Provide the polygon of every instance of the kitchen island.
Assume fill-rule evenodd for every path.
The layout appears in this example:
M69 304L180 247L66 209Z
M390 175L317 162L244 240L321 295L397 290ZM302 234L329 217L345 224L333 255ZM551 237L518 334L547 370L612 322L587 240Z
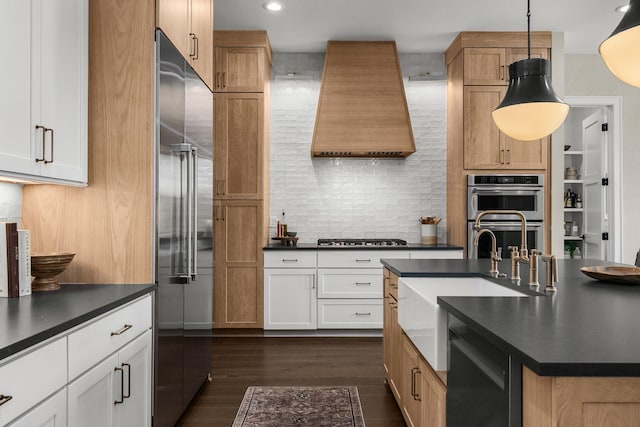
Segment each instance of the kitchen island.
M58 291L40 292L24 297L0 300L0 395L0 425L14 424L22 426L39 425L92 425L95 419L111 420L128 419L135 425L151 425L151 408L153 353L153 296L156 286L151 284L106 284L100 285L64 284ZM126 383L128 387L126 394L120 386Z
M620 425L637 425L640 419L640 312L640 287L596 281L579 272L581 266L605 265L604 261L588 260L562 260L558 262L559 277L558 292L553 295L530 296L526 298L484 297L438 297L438 304L493 346L522 365L522 426ZM488 260L394 260L390 259L381 261L389 272L400 277L463 277L484 276L489 267ZM507 279L490 279L513 289L519 289ZM526 269L524 265L520 288L527 288ZM500 266L503 271L510 269L504 261ZM541 266L540 279L545 277L545 267Z

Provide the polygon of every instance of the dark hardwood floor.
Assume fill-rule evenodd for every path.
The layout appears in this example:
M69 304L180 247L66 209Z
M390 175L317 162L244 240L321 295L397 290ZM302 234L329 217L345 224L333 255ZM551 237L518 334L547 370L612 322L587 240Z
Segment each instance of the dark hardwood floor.
M236 337L213 337L212 374L213 380L202 388L179 422L179 426L197 426L230 427L248 386L279 386L314 386L347 385L357 386L367 427L404 427L405 423L384 378L382 338L377 337L357 338L334 338L314 337L304 338Z

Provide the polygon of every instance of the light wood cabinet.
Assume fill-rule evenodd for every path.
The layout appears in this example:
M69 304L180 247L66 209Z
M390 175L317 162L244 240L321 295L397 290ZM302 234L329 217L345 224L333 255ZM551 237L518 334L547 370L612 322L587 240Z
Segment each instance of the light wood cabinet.
M523 366L522 405L523 427L586 427L637 426L640 422L640 378L608 377L557 377L539 376Z
M397 285L398 277L385 268L384 271L384 294L383 331L384 363L387 373L387 382L399 405L401 404L402 398L401 374L402 366L402 350L401 331L398 320Z
M268 85L270 78L271 51L270 42L265 31L215 31L213 42L215 53L214 69L215 75L214 92L268 92Z
M464 85L495 85L504 86L508 85L509 79L509 72L508 68L511 63L528 58L528 52L526 47L518 48L509 48L493 47L477 48L472 47L464 49L463 53L464 57ZM531 58L549 58L548 49L542 48L533 48L531 51Z
M214 246L215 269L214 292L214 328L262 328L264 323L263 262L262 247L268 242L269 146L269 85L271 50L266 31L215 31L213 43L216 47L214 109L215 144L214 163L215 179L214 184L215 226L217 231Z
M505 96L509 79L507 66L516 61L527 58L527 32L461 32L444 53L448 73L447 96L447 238L449 243L463 246L466 254L467 236L467 174L482 173L542 173L548 176L550 169L550 137L528 142L515 140L502 133L495 124L491 114ZM531 37L531 58L550 58L551 32L532 32ZM545 195L546 217L550 216L551 197L549 191ZM550 226L545 226L545 241L551 239Z
M1 2L0 7L0 37L11 42L6 44L5 57L11 57L14 65L0 69L0 86L3 94L0 98L0 125L4 134L0 146L0 175L15 177L30 181L83 185L87 185L87 119L89 12L88 0L27 0L18 2Z
M464 86L464 111L463 115L464 127L464 145L463 152L465 169L539 169L543 170L547 168L548 137L533 141L524 142L513 139L501 132L495 124L491 116L492 111L499 105L506 92L506 86Z
M265 79L269 77L265 74L269 68L265 58L265 49L252 47L215 47L215 86L214 90L218 92L263 92Z
M215 266L214 289L214 328L261 328L263 324L263 264L262 247L264 243L262 232L263 226L263 202L258 200L216 202L214 209L214 225L215 245L214 252Z
M216 163L215 172L214 195L217 200L241 199L246 200L259 200L263 198L264 192L264 168L265 110L264 93L215 93L214 97L215 137L215 155Z
M446 387L440 376L431 369L425 361L422 361L422 382L423 380L422 390L424 397L424 401L422 407L422 422L424 427L446 427Z
M157 25L167 36L182 55L190 64L211 90L213 90L213 14L214 0L157 0Z
M424 399L423 384L423 367L418 354L406 335L402 335L402 346L403 350L402 359L402 403L401 407L408 427L422 427L422 407Z

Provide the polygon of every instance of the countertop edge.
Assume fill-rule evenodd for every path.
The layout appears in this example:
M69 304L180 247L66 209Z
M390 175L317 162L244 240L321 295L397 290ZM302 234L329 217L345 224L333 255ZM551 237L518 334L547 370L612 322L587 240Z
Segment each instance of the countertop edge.
M329 250L333 251L338 250L392 250L404 250L428 251L441 250L450 251L463 250L463 247L447 244L425 245L418 243L409 243L405 246L319 246L313 243L301 243L295 246L290 246L278 244L269 244L263 247L263 251L294 250Z
M153 292L157 290L157 285L149 283L148 287L138 290L104 305L89 311L65 321L54 325L50 328L30 336L0 349L0 364L3 360L31 347L36 346L45 341L63 333L77 326L140 297Z

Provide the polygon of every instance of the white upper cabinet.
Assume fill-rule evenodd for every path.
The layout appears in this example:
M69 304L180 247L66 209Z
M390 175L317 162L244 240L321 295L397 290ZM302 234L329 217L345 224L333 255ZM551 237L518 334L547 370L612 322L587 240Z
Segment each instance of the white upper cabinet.
M3 95L0 99L0 122L2 131L0 142L0 175L32 181L83 185L87 184L87 118L88 96L88 0L0 0L0 34L5 59L12 58L0 71L0 84Z

